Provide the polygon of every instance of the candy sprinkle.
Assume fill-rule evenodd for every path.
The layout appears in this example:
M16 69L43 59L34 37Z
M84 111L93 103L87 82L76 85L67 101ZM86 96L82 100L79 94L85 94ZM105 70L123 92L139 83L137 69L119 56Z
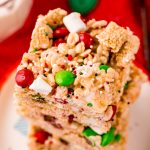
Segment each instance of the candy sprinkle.
M87 105L88 107L92 107L94 105L92 103L88 103Z

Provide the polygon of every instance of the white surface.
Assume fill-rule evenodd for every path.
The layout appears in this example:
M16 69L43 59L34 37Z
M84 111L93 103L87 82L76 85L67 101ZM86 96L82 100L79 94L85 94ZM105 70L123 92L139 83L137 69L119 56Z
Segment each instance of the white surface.
M30 85L29 89L36 91L38 93L42 94L47 95L52 91L52 87L45 81L40 77L38 77L38 78L34 80L32 84Z
M8 5L2 6L0 8L0 42L12 34L20 28L21 28L25 20L28 15L32 5L32 2L34 1L30 0L11 0L11 3L7 3L12 7L8 7Z
M86 26L80 17L81 16L77 13L74 12L72 13L67 16L65 16L63 20L64 24L69 31L69 32L74 33L75 32L84 31L86 28Z
M14 125L18 119L20 117L15 113L15 108L13 102L14 101L13 96L13 92L14 82L13 77L14 79L14 74L13 74L6 83L2 90L0 94L0 150L27 150L26 138L20 133L14 129ZM127 150L150 150L150 84L146 82L143 86L141 95L136 103L132 108L130 120L129 131L129 138L127 148Z

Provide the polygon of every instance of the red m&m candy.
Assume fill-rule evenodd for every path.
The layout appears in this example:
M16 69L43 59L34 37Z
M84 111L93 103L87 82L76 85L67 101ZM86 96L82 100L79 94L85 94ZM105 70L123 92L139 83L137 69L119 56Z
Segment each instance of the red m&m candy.
M64 27L60 27L58 28L55 30L54 30L53 34L54 38L57 38L64 37L69 34L69 31Z
M53 45L56 46L57 46L61 43L66 43L66 42L63 38L59 38L59 39L53 41Z
M80 42L84 42L85 46L85 48L90 48L91 45L93 45L93 39L90 35L89 33L81 32L83 33L79 33L79 38Z
M23 70L19 70L16 75L15 80L18 86L24 87L24 88L31 85L34 79L34 76L32 71L28 69L21 69Z
M42 130L38 131L34 134L34 138L35 137L37 142L43 144L44 144L46 140L47 140L50 135L50 134Z

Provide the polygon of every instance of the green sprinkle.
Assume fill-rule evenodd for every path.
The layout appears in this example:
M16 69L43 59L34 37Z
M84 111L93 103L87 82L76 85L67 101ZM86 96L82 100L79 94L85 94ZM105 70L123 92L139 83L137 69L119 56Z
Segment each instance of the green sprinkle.
M119 142L121 139L121 135L120 134L116 134L115 137L114 141Z
M88 103L87 106L92 107L94 105L92 103Z
M71 85L74 81L75 80L75 76L72 72L64 70L57 72L55 76L55 81L58 85L63 86L67 86Z
M48 36L49 33L47 32L45 32L45 36Z
M102 137L101 146L104 147L108 145L112 142L113 142L115 137L114 132L115 132L115 128L111 127L113 128L109 129L111 130L106 133L102 135Z
M129 83L128 81L124 86L124 89L128 89Z
M107 71L109 67L108 65L100 65L99 68L101 70L103 70Z
M88 127L84 129L82 133L85 137L95 136L98 135L96 132L89 127Z
M35 47L32 52L34 53L38 51L37 50Z
M78 74L83 75L83 73L81 72Z

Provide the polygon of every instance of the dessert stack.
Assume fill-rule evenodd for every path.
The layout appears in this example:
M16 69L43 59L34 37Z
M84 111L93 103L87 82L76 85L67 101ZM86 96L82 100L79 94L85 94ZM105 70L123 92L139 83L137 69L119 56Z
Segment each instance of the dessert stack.
M97 21L94 19L88 20L84 18L78 13L74 12L69 14L64 10L59 8L54 10L50 10L46 16L40 15L37 20L32 34L30 46L28 52L24 54L21 62L18 67L15 79L16 83L15 91L17 111L23 116L28 119L30 123L29 134L29 149L32 150L103 150L121 150L125 149L127 134L128 114L130 105L136 100L140 92L141 84L146 80L146 76L133 63L140 44L138 37L134 35L130 29L121 27L114 22L108 22L104 20Z

